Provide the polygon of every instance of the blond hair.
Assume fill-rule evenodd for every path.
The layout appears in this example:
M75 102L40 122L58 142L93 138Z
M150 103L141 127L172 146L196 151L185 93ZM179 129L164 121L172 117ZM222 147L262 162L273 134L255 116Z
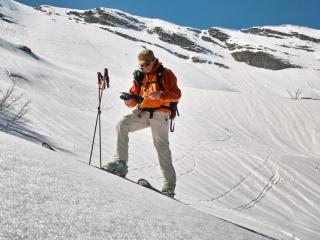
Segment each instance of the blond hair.
M155 58L153 51L149 49L143 49L143 50L139 52L138 57L139 62L150 62L154 60Z

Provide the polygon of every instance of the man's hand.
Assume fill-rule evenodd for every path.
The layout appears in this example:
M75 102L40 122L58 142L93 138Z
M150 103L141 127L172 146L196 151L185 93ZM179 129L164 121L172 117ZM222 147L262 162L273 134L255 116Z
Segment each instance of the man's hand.
M153 100L157 100L161 98L161 92L159 91L152 91L154 92L150 92L148 95L148 98Z

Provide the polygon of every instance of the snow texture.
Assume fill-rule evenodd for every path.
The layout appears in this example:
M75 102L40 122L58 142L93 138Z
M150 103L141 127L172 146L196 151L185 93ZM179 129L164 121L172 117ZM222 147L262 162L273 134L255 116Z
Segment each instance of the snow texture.
M85 23L67 14L71 9L43 6L41 11L10 0L1 0L0 5L0 86L1 93L10 86L12 80L17 81L17 93L24 93L25 99L31 99L30 125L17 125L8 134L0 133L0 239L224 239L282 239L309 240L320 239L320 144L319 112L320 86L320 48L318 43L291 36L282 39L246 33L229 29L218 29L231 37L226 42L256 51L260 48L303 68L274 71L253 67L233 59L229 49L221 47L224 43L214 38L219 45L201 40L201 36L208 35L208 30L194 30L157 19L148 19L130 15L113 9L103 9L111 14L125 14L144 23L148 30L160 25L167 32L182 34L202 47L208 49L213 53L196 53L160 40L156 34L124 28ZM136 54L143 46L151 48L162 63L176 73L183 95L178 107L182 116L176 120L176 132L170 136L171 148L178 179L176 193L180 203L87 165L97 111L98 94L96 72L108 68L112 87L104 92L102 102L102 152L103 164L111 161L115 142L115 125L122 116L130 112L119 98L120 92L127 90L131 84L133 70L137 68ZM129 179L146 178L154 187L161 188L163 182L149 128L130 135ZM320 40L320 30L288 25L263 27L289 34L294 32ZM227 70L214 64L192 62L192 56L229 66ZM291 99L288 93L302 89L301 97L314 99ZM102 27L145 41L133 41L101 28ZM92 164L99 166L97 141ZM44 141L57 151L51 151L41 146ZM174 52L188 56L190 59L180 59ZM22 51L21 46L27 46L32 52Z

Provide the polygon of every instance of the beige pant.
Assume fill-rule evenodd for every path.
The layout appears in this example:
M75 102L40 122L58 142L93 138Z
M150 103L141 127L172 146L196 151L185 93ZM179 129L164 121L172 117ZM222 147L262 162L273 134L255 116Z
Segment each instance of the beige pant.
M125 116L119 121L116 127L117 135L117 140L116 147L114 155L114 160L119 160L128 161L128 153L129 133L143 129L149 127L151 127L152 134L153 138L153 142L157 152L160 165L165 181L170 185L175 185L176 181L176 176L174 168L172 163L172 159L171 152L169 146L169 123L170 121L169 114L165 112L158 111L153 113L153 118L149 119L149 112L143 111L136 109L132 113Z

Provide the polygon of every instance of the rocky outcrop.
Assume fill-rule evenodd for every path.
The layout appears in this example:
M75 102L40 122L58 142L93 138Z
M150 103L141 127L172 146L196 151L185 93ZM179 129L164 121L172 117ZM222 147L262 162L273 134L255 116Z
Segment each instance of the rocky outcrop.
M139 42L140 42L149 43L145 41L140 39L135 38L121 32L109 29L110 28L100 27L102 29L106 31L108 31L122 37L132 41Z
M289 37L292 35L285 33L269 29L263 28L248 28L250 29L245 29L241 30L241 32L246 33L254 34L255 35L259 35L263 36L276 38L281 39L283 39L285 37Z
M282 39L285 37L295 37L299 39L304 41L308 41L316 43L320 43L320 39L319 39L295 32L285 33L278 31L266 28L249 28L251 29L247 29L241 30L242 32L247 33L264 36L269 37L277 38Z
M300 45L294 46L290 46L283 44L282 45L278 45L285 48L287 48L296 49L305 51L310 52L315 52L315 50L308 46Z
M218 66L218 67L226 69L230 69L230 67L228 67L228 66L221 63L215 62L214 61L214 65Z
M270 54L263 52L260 51L256 52L246 50L244 51L236 51L231 53L231 54L236 61L240 62L244 62L249 65L252 66L273 70L278 70L290 68L301 68L301 67L297 65L291 64L285 60L281 59L278 58Z
M198 63L207 63L212 64L212 62L202 58L194 56L194 57L191 58L193 62Z
M231 68L221 63L215 62L213 62L209 60L196 56L194 56L190 59L195 63L199 63L202 64L206 63L209 64L213 64L221 68L228 69L229 69Z
M226 47L220 44L214 40L210 37L204 35L200 37L202 38L201 39L207 42L210 42L214 44L215 45L217 45L223 48L227 48Z
M308 41L316 43L320 43L320 39L311 37L303 34L301 34L297 32L291 32L292 36L299 38L301 40Z
M160 27L155 27L152 29L146 30L151 34L152 34L156 33L159 37L159 39L165 42L180 46L180 47L189 51L200 53L212 53L212 51L201 46L200 46L185 36L181 34L177 33L171 33L167 32Z
M132 41L145 43L147 44L156 46L163 49L176 56L183 59L189 59L189 56L184 55L176 52L174 52L160 45L149 42L141 39L135 38L121 32L117 31L104 27L99 27L102 29L106 31L108 31L112 33L127 39Z
M9 17L4 15L0 13L0 19L6 22L11 23L16 23L8 18L11 18Z
M211 28L208 30L208 34L209 33L211 37L215 38L223 42L226 42L230 37L229 35L225 33L218 29L215 28Z
M193 32L198 36L201 32L201 30L193 28L186 28L189 30Z
M83 19L86 23L97 23L103 25L115 27L119 27L131 29L139 31L143 30L145 28L145 24L134 18L126 15L126 14L119 12L110 13L100 8L98 8L94 10L83 11L85 12L70 11L66 14L75 16L79 19Z

